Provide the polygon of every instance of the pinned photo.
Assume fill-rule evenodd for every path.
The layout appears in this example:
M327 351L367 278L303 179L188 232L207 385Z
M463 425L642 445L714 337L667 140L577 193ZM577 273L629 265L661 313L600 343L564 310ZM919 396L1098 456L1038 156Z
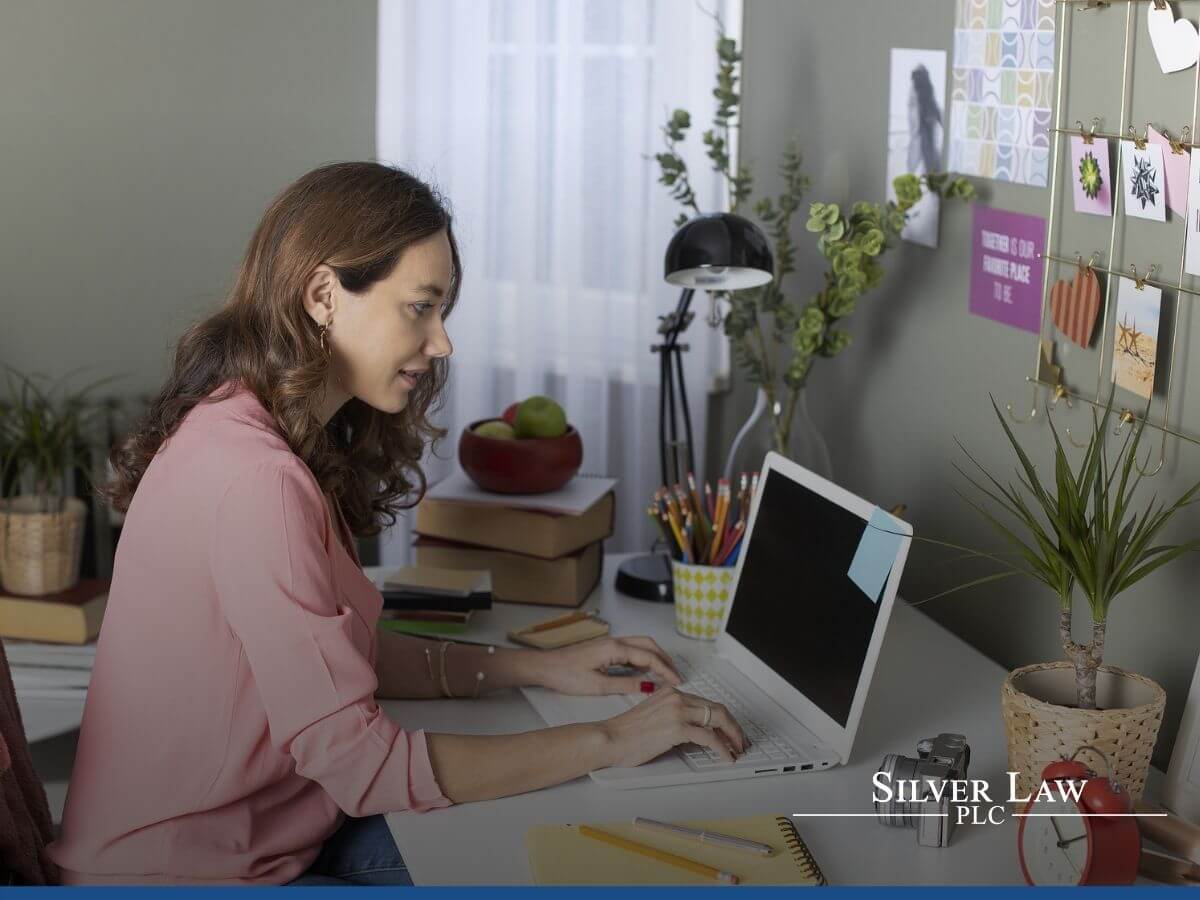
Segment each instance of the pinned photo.
M1109 141L1103 138L1094 138L1089 145L1079 134L1071 138L1072 167L1074 174L1074 208L1076 212L1105 216L1112 216L1112 193L1109 156Z
M1124 204L1127 215L1163 222L1166 218L1166 204L1164 166L1161 146L1150 142L1144 150L1130 145L1123 157Z
M1133 393L1144 400L1149 400L1152 394L1156 365L1162 291L1148 283L1139 288L1135 282L1127 278L1121 278L1119 286L1112 372L1112 378L1116 385Z
M942 172L946 70L946 51L893 48L891 55L891 77L888 130L887 187L889 200L895 200L894 179L905 174L924 175ZM941 198L926 190L919 201L908 210L908 217L901 233L902 239L932 248L937 248Z

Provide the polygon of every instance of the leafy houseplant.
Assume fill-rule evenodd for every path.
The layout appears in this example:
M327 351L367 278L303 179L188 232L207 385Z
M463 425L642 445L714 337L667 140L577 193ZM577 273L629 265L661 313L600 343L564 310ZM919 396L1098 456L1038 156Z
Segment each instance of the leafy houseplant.
M996 413L1020 464L1017 485L1001 483L967 452L968 457L985 478L987 485L958 468L982 497L993 501L1024 533L1024 537L987 509L981 500L963 496L1010 545L1021 562L970 584L1017 575L1029 576L1052 589L1059 601L1059 633L1065 654L1074 666L1078 707L1086 710L1096 708L1096 672L1102 661L1109 610L1114 599L1150 573L1187 552L1200 549L1200 539L1177 544L1154 542L1162 530L1178 511L1200 499L1200 481L1193 485L1171 504L1155 501L1141 508L1132 501L1143 476L1135 464L1145 419L1126 435L1116 454L1110 455L1106 441L1112 398L1102 417L1094 417L1092 434L1078 468L1073 471L1054 425L1050 423L1055 442L1053 483L1042 485L1036 468L997 408ZM1078 587L1091 610L1091 640L1083 645L1072 639L1072 597Z
M924 188L943 197L966 200L974 197L974 188L966 179L937 174L901 176L894 181L897 201L884 204L856 202L847 215L837 203L811 203L806 229L817 236L817 247L829 263L821 288L804 302L787 298L784 281L796 270L795 245L790 234L794 217L811 182L804 172L796 138L784 148L779 170L785 186L777 198L763 197L754 202L754 211L774 244L775 279L762 287L722 294L729 307L722 320L725 334L731 339L734 357L750 382L759 385L766 395L774 449L786 455L798 401L815 359L835 356L850 345L851 335L838 324L854 311L860 297L883 282L884 271L879 259L900 235L909 209L921 198ZM742 57L734 40L720 33L717 42L718 71L714 96L719 100L712 127L701 136L713 169L726 181L730 212L738 213L753 195L753 176L744 164L734 169L730 158L731 130L739 127L740 96L736 89ZM685 209L675 221L678 226L700 211L680 149L692 124L689 112L676 108L662 129L666 150L655 155L660 169L659 181Z
M68 490L71 472L89 469L85 435L94 412L86 406L87 395L105 381L96 382L74 393L64 390L61 382L41 386L36 378L8 371L6 396L0 398L0 509L0 576L6 589L21 594L44 594L68 588L78 580L86 506Z
M956 466L976 494L959 493L1007 543L1015 560L935 541L1002 564L1002 570L938 595L1021 574L1049 587L1058 600L1058 634L1068 663L1029 665L1010 674L1002 693L1012 769L1024 772L1023 779L1049 761L1045 748L1093 745L1108 753L1110 770L1119 769L1135 797L1140 795L1161 719L1165 695L1160 686L1146 678L1102 664L1108 616L1113 600L1143 578L1189 551L1200 549L1200 540L1171 543L1162 541L1161 532L1178 512L1200 499L1200 481L1172 501L1134 502L1143 475L1136 462L1145 419L1127 432L1115 453L1108 450L1112 395L1101 416L1093 414L1092 433L1077 467L1073 468L1052 420L1054 451L1053 477L1045 482L993 400L993 407L1019 463L1015 482L1002 483L963 447L979 478ZM1072 636L1072 601L1077 590L1085 597L1091 612L1091 640L1078 644ZM1051 685L1053 670L1066 668L1073 677L1073 689ZM1038 683L1058 700L1049 703L1024 686ZM1108 703L1098 703L1097 674L1105 674Z

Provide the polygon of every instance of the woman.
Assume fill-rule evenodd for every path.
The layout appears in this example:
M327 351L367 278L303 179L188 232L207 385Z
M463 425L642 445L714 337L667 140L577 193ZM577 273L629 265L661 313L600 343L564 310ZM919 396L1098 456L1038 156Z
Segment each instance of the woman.
M722 706L674 690L679 680L664 652L649 638L604 639L547 652L441 644L376 630L382 598L358 566L353 537L377 532L426 489L419 462L427 441L445 435L426 418L443 391L452 347L443 324L461 289L461 269L448 212L428 187L403 171L372 163L343 163L318 168L284 190L258 224L227 305L182 337L171 376L135 433L114 452L109 496L126 515L59 840L49 850L67 882L278 883L340 879L407 884L407 873L383 821L383 812L415 811L520 793L559 783L607 765L638 765L683 742L703 743L727 759L747 746L744 734ZM405 731L380 711L376 698L463 696L525 684L583 694L636 692L638 678L605 675L612 664L653 672L667 687L629 711L606 721L510 735L472 736Z

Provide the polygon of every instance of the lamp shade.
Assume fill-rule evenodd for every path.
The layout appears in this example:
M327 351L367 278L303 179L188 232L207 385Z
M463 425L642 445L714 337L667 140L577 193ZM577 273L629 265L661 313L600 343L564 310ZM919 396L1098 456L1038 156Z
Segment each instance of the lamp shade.
M665 255L665 279L668 283L687 288L707 290L736 290L759 286L773 280L774 263L769 243L760 229L747 219L732 213L716 213L697 216L680 227L670 241Z

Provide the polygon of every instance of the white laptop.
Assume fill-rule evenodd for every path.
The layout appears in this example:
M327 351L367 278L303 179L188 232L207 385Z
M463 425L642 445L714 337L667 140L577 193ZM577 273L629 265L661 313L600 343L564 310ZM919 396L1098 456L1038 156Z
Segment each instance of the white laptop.
M752 503L746 536L736 566L733 596L715 643L693 641L677 636L663 646L671 651L686 680L680 689L725 703L753 741L750 750L731 763L719 760L709 749L685 744L641 766L605 768L591 773L593 780L613 787L632 788L798 773L826 768L848 761L911 541L912 527L774 452L768 453ZM629 709L646 696L572 697L537 688L522 691L549 726L603 719Z

